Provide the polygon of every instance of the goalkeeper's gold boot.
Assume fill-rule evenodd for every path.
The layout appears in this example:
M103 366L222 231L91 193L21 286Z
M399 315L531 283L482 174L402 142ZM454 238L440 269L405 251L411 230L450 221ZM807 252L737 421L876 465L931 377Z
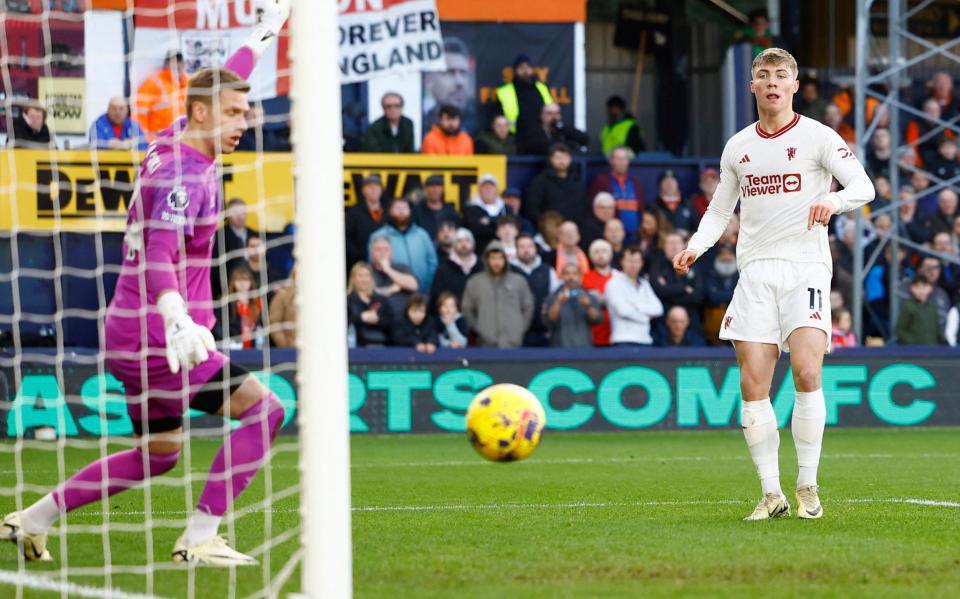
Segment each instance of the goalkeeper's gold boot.
M215 536L209 540L189 547L182 536L175 544L172 556L174 562L189 565L226 567L237 566L250 566L258 564L257 560L235 550L228 546L225 539L220 536Z
M36 534L27 532L22 528L20 512L13 512L4 517L0 526L0 539L16 543L20 546L27 561L52 561L52 557L46 547L47 533Z

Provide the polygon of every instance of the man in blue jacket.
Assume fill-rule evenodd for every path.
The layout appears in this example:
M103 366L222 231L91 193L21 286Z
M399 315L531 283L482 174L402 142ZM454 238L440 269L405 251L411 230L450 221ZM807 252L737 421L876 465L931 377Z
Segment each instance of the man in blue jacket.
M148 143L145 135L137 123L130 119L128 104L124 98L118 96L110 99L106 113L100 116L91 127L89 135L91 146L100 149L128 150L134 147L143 150L147 147Z
M438 265L437 253L432 239L424 229L412 222L412 213L409 201L405 198L398 198L391 202L388 210L387 223L372 233L368 247L368 257L370 253L370 247L376 238L385 237L389 239L393 250L393 262L407 266L418 280L420 293L428 294L431 288L433 277Z

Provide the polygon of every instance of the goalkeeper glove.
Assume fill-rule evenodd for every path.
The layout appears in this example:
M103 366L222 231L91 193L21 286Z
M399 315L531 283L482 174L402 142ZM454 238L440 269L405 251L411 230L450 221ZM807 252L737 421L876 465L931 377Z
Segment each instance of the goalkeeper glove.
M157 302L157 307L164 320L166 347L166 355L169 367L172 373L178 373L181 367L186 371L208 359L210 351L215 350L215 341L210 330L195 323L187 312L185 302L178 292L169 291L162 294Z
M289 15L290 9L290 0L254 0L254 6L258 14L258 25L245 44L253 51L259 60L263 53L279 35L281 30Z

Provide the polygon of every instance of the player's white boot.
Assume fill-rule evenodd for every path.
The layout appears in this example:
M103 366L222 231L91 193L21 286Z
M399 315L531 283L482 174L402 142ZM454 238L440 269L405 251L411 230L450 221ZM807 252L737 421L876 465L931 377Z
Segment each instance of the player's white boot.
M27 561L52 561L52 557L46 548L47 534L32 534L25 531L21 524L21 515L17 512L13 512L4 517L0 526L0 540L10 541L22 546L24 556Z
M803 519L818 519L822 517L823 511L818 495L818 488L815 484L797 488L796 495L798 504L797 509L797 515Z
M176 541L172 555L173 561L179 563L206 566L218 566L222 567L239 566L250 566L258 564L257 560L239 552L228 546L225 539L220 536L216 536L205 542L188 547L183 537Z
M790 512L790 506L785 495L774 493L766 493L760 500L752 513L744 518L745 521L756 521L788 516Z

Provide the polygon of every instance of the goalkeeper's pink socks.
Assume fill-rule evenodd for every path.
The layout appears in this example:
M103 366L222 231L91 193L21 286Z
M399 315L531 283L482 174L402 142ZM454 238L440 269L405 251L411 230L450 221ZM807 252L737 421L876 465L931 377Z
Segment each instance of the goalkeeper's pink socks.
M112 496L139 484L148 476L157 476L170 470L178 463L179 451L168 454L149 454L145 468L143 451L139 447L113 454L93 462L75 474L60 487L23 511L23 525L29 533L40 533L46 531L58 518L61 513L68 512L101 499L105 496Z
M235 430L220 449L210 469L210 473L199 500L197 507L199 511L215 516L222 516L231 502L245 489L265 460L283 419L284 413L283 407L276 395L271 393L246 410L241 416L242 426Z
M266 397L258 401L241 415L242 426L234 431L220 449L210 469L209 475L195 511L188 520L182 539L189 546L200 544L212 538L216 535L224 513L229 505L248 485L263 463L282 422L284 414L282 404L272 392Z

